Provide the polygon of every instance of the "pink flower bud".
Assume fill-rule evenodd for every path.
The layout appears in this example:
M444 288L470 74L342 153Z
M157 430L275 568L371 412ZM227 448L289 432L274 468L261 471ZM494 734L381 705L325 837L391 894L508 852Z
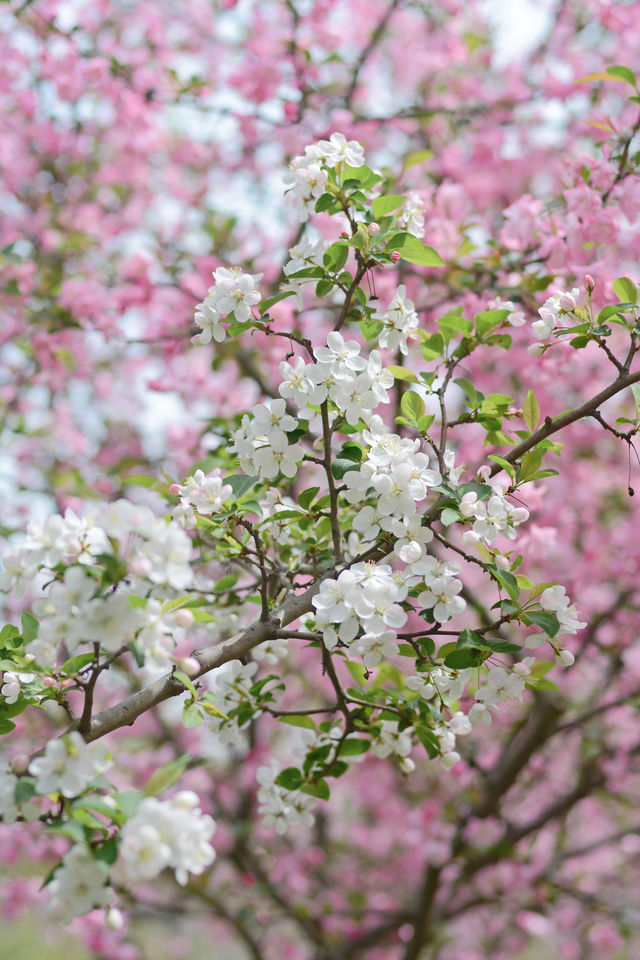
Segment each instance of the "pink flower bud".
M595 287L595 283L594 279L590 274L586 274L583 279L583 285L587 291L592 292Z
M29 764L29 757L25 754L18 754L10 761L11 771L18 776L25 774L27 772Z
M380 228L378 224L374 222L368 224L367 231L370 236L376 236L380 232Z
M396 251L395 251L391 253L390 257L393 263L398 263L401 258L400 253Z
M192 626L195 620L193 612L190 610L182 608L175 612L175 619L178 626L185 628Z
M150 572L152 567L151 562L147 557L137 556L132 559L129 563L129 571L135 576L146 577Z
M189 677L196 677L202 668L200 662L194 657L186 657L180 659L177 664L179 669Z
M181 485L174 483L169 488L169 492L173 495L180 495Z
M51 688L57 685L57 681L53 677L49 676L45 676L42 681L45 687Z

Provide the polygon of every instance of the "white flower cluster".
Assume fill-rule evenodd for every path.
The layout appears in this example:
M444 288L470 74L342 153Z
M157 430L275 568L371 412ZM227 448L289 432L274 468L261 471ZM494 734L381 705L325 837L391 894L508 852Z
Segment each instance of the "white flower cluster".
M487 544L491 544L501 535L509 539L515 539L516 533L515 528L528 519L529 511L523 507L514 507L505 497L503 488L498 481L494 481L490 486L493 492L487 501L480 500L476 492L470 491L464 494L460 503L460 511L462 515L474 519L472 531L466 531L462 539L468 546L483 539Z
M35 790L40 795L60 793L67 798L76 797L83 793L93 779L98 775L109 769L112 764L111 756L103 742L98 742L88 745L79 733L74 731L48 742L43 755L32 760L29 766L29 773L36 778Z
M349 470L344 477L346 491L343 496L350 504L355 504L367 498L373 490L377 498L375 507L366 506L361 509L354 520L354 528L367 540L374 539L382 528L406 539L413 531L417 536L411 542L424 544L431 539L429 532L418 534L416 525L417 504L427 497L430 488L439 486L443 479L437 469L430 468L428 455L419 451L420 443L418 439L403 438L390 432L380 417L375 415L371 418L370 429L362 431L362 438L368 447L368 452L357 470Z
M535 658L527 657L513 666L512 670L508 671L502 667L494 667L489 670L486 684L478 689L474 695L476 702L469 710L469 718L472 723L482 722L491 723L491 711L497 712L501 704L510 699L517 699L521 701L527 679L531 672L531 665L535 662Z
M42 566L52 569L62 562L91 565L99 554L110 551L110 546L105 531L94 524L92 516L82 519L69 507L63 515L51 515L43 522L32 520L28 525L24 541L17 548L4 552L2 559L4 570L0 577L0 591L14 590L19 597L30 587L38 569Z
M398 225L409 233L421 239L424 237L425 223L425 207L423 201L417 193L411 192L408 196L398 217Z
M258 663L252 662L244 665L238 660L231 660L207 675L216 705L221 712L227 715L243 703L250 703L255 709L253 717L261 715L250 692L255 680L255 675L258 669ZM241 746L245 742L240 732L248 726L249 720L239 725L235 718L231 721L226 721L221 718L208 716L207 719L210 729L217 734L221 742L233 746Z
M331 650L340 639L344 643L351 643L362 629L364 633L358 643L380 661L380 644L393 647L393 653L397 652L394 631L404 625L408 616L399 604L407 597L408 590L401 577L396 574L388 564L359 563L341 572L337 579L325 579L312 602L316 610L316 625L323 630L324 644ZM374 642L378 650L374 654Z
M503 301L499 295L488 303L487 309L492 310L508 310L509 314L506 319L508 324L514 327L520 327L524 325L526 321L525 313L510 300Z
M327 140L321 140L314 144L306 146L304 154L294 158L289 165L289 171L283 177L284 184L296 198L301 222L305 222L314 209L316 200L323 194L328 177L327 168L332 168L343 162L352 167L361 167L365 162L363 146L356 141L347 141L343 134L336 132Z
M10 705L16 703L21 693L22 686L28 684L35 679L37 675L32 673L19 673L7 670L2 673L2 685L0 691L0 695L6 704Z
M58 648L62 642L67 652L74 652L82 644L99 643L105 652L112 653L133 639L137 630L142 630L142 642L153 666L169 664L169 652L174 646L170 636L176 622L174 616L165 617L161 625L156 602L148 604L148 609L135 609L130 605L129 592L122 588L99 597L99 582L84 567L90 562L98 562L98 555L114 555L113 541L120 544L120 559L126 560L132 577L149 581L153 586L165 585L177 590L188 588L192 581L191 559L192 547L188 534L175 522L169 522L156 518L150 509L122 500L113 503L94 506L90 515L82 521L69 509L64 517L56 516L39 525L31 524L24 542L3 557L5 585L11 581L18 590L32 577L39 566L54 567L61 563L71 563L61 579L54 580L48 585L45 595L34 602L33 609L40 622L37 637L29 643L28 651L40 666L51 669L56 664ZM161 634L166 655L159 658L157 641Z
M65 855L47 888L53 902L54 909L64 923L70 923L73 918L87 913L93 909L108 906L113 900L113 891L106 884L110 868L105 862L95 859L87 846L83 844L75 844Z
M293 402L300 408L307 404L318 405L330 398L351 425L355 425L360 418L367 420L373 410L381 403L389 403L388 391L393 385L393 375L382 364L378 351L373 350L367 360L360 356L360 345L354 340L345 341L339 332L333 331L328 334L326 346L313 349L317 363L305 364L301 357L296 357L292 364L282 360L279 368L284 381L278 389L282 397Z
M549 297L538 311L540 318L532 323L532 329L535 336L538 340L548 339L559 321L559 316L562 311L569 312L575 309L580 292L577 287L568 292L557 291Z
M408 757L413 747L412 736L414 732L414 727L407 727L400 732L398 721L388 720L382 720L377 738L372 742L371 751L377 758L384 759L392 754L401 758Z
M215 851L209 842L216 828L215 821L208 815L202 814L197 795L191 791L181 791L170 800L164 802L152 796L143 799L134 815L125 824L121 832L120 857L124 864L125 876L131 883L153 879L167 867L174 869L177 882L184 886L187 882L189 873L199 875L215 860Z
M289 249L290 258L284 266L284 273L288 280L280 287L284 291L294 291L301 310L303 306L301 288L308 283L317 283L317 277L296 277L292 275L306 269L323 266L323 255L328 245L326 241L321 239L314 241L305 235L299 243Z
M406 289L405 285L400 285L386 310L380 313L374 314L374 319L382 323L383 328L378 339L379 346L386 349L395 350L399 349L404 356L408 353L408 340L416 339L419 323L419 319L412 300L406 297Z
M180 496L180 505L172 511L173 518L182 526L188 529L196 527L196 512L203 516L210 516L219 510L225 500L229 498L232 492L232 486L223 483L220 469L215 469L207 475L201 470L197 470L194 474L186 479L184 485L176 485L170 490Z
M431 556L426 556L411 565L410 569L413 574L419 576L424 582L426 590L420 593L417 599L421 609L433 609L433 617L440 623L446 622L456 615L463 612L466 607L466 601L458 595L462 589L462 582L454 576L462 569L456 561L444 561Z
M263 479L275 479L279 472L288 478L293 478L304 455L302 447L297 443L290 443L287 433L293 431L298 425L296 420L286 412L285 399L277 399L264 403L260 403L254 406L251 412L252 416L244 415L240 429L234 433L234 444L228 449L237 453L241 468L246 473L252 476L258 475Z
M200 344L207 344L214 340L222 343L227 333L221 322L229 322L233 319L242 323L246 322L251 318L252 309L261 299L261 295L256 286L262 278L262 274L253 275L242 272L240 268L230 268L218 267L213 274L214 285L209 288L207 297L196 307L195 322L202 332L197 336Z
M539 602L544 610L554 613L559 623L558 633L554 639L554 647L559 648L558 636L576 634L578 630L582 629L587 626L587 622L582 622L577 619L577 609L575 604L571 604L564 587L557 585L545 589L539 598ZM529 648L535 648L547 641L548 637L544 634L534 633L525 640L525 645ZM560 663L569 667L573 662L573 656L569 651L561 650L559 654Z
M257 795L259 802L258 814L263 817L263 825L268 829L274 829L281 835L285 834L289 828L301 825L312 826L315 818L311 812L317 804L317 799L298 790L289 790L275 783L276 779L280 772L276 761L272 760L269 766L262 766L257 769L256 775L260 788Z

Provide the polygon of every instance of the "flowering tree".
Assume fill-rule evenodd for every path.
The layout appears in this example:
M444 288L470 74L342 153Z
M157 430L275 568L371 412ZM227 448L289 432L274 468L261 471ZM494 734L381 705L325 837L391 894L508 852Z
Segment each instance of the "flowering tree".
M632 472L640 414L637 255L640 248L639 85L630 66L638 42L635 4L564 3L520 66L492 67L492 40L478 4L373 2L151 5L30 0L0 7L3 106L2 371L6 626L2 628L0 835L7 860L35 859L38 884L10 875L1 886L6 911L41 898L102 957L137 957L135 918L150 912L191 929L197 916L256 958L438 960L516 957L542 937L547 957L631 956L639 922L630 891L639 826L631 800L637 787L637 570Z

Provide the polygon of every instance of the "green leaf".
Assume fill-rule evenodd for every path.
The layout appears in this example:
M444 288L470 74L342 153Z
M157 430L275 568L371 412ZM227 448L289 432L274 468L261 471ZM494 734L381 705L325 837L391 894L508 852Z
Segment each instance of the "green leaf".
M612 65L614 66L607 67L605 72L611 77L620 79L630 84L635 87L637 82L635 74L629 67L621 65Z
M421 348L424 359L428 362L443 356L445 343L442 335L439 333L437 334L421 336Z
M339 241L330 245L323 255L323 263L328 269L335 273L339 273L344 267L348 258L349 252L348 246Z
M414 728L418 739L425 749L429 758L433 759L440 754L440 742L433 732L423 724L419 724Z
M182 712L182 725L186 728L191 728L199 726L203 723L203 718L202 713L198 704L192 702L185 705Z
M237 575L233 574L229 574L223 577L219 580L214 589L218 593L225 592L235 585L237 581ZM195 611L191 611L194 613L195 617Z
M429 428L435 420L435 415L431 414L421 416L417 421L417 426L421 433L426 434Z
M540 420L541 410L538 402L532 389L530 388L526 396L523 406L523 418L530 432L534 432Z
M509 314L509 310L501 309L499 310L493 310L483 311L475 315L476 330L479 336L482 336L491 329L505 322Z
M12 732L16 728L16 724L9 720L4 719L0 719L0 735L4 735Z
M313 719L307 715L288 715L286 716L282 716L278 718L279 722L290 725L316 731L317 727Z
M133 789L128 789L115 795L114 798L122 811L126 819L130 819L136 812L143 797L143 792ZM156 770L156 773L161 772Z
M360 329L365 340L370 341L377 339L382 329L382 325L379 321L367 318L360 321Z
M301 792L315 797L325 801L328 801L330 797L330 789L325 779L321 779L317 781L305 783L301 788Z
M112 865L116 861L118 853L118 840L114 837L105 842L103 845L93 852L94 859L107 863L108 865Z
M63 672L69 676L76 673L85 666L95 660L97 656L93 653L84 653L71 658L64 663L61 669Z
M515 469L512 464L503 458L497 455L489 455L488 459L492 460L501 466L507 473L512 479L515 479L516 473Z
M20 630L15 626L7 623L0 632L0 645L5 648L9 643L20 636Z
M483 662L486 657L481 650L464 649L453 651L447 654L444 660L445 665L453 669L464 669L477 666Z
M637 286L633 281L626 277L622 277L615 280L613 284L613 288L614 292L621 302L636 303L638 298L638 290Z
M369 740L355 737L348 737L341 745L339 753L340 756L359 756L367 752L371 745Z
M36 790L35 788L36 782L35 778L29 777L22 777L16 782L14 790L14 797L16 805L28 801L36 795Z
M518 585L516 577L508 571L503 571L494 566L491 570L492 574L495 578L504 588L514 602L518 600L520 593L520 589Z
M456 492L462 496L469 492L474 492L480 501L485 501L489 499L493 492L491 487L487 484L470 481L459 485Z
M173 675L175 679L182 683L185 688L191 693L194 699L197 699L198 694L194 685L191 680L186 674L181 671L174 671Z
M35 639L37 635L39 625L37 619L31 614L26 611L23 611L21 616L22 628L22 634L26 643L28 643Z
M398 208L406 199L406 195L390 195L379 197L373 200L371 206L374 218L378 219Z
M319 487L316 486L301 492L298 498L299 505L303 510L307 510L310 505L319 491Z
M360 686L364 686L366 681L366 671L363 665L357 661L346 660L345 665L356 683ZM360 696L360 691L358 691L356 695Z
M455 313L449 313L438 319L438 325L443 338L447 342L460 334L464 337L472 336L473 326L470 320Z
M199 703L200 708L207 714L212 717L227 720L230 718L225 713L209 700L201 699Z
M522 618L525 623L538 626L547 634L552 637L558 633L559 628L559 624L556 616L552 613L544 611L536 611L532 612L528 612L526 616Z
M461 632L456 643L456 649L474 649L482 646L487 643L481 634L469 629L464 629Z
M147 797L152 796L157 796L166 790L178 781L182 776L187 768L191 758L190 754L186 754L157 769L151 776L143 788L143 796Z
M427 246L416 237L411 234L405 232L394 235L386 246L386 252L398 252L403 260L415 264L430 267L445 266L444 262L434 249Z
M484 641L486 645L491 647L492 651L499 653L513 653L522 649L518 644L507 641L500 640L494 641L488 639Z
M411 371L399 366L395 366L392 365L385 368L390 371L394 378L396 380L412 382L418 382L418 378L416 374Z
M288 790L295 790L300 788L304 779L300 770L296 768L290 767L284 769L275 779L276 784Z
M224 483L229 484L232 488L232 500L238 501L254 486L258 483L260 478L258 476L250 477L242 474L238 474L224 478Z
M359 469L359 463L345 457L340 457L331 463L331 469L333 476L337 479L341 479L347 472Z
M416 421L425 414L425 403L421 396L414 391L409 390L403 394L401 401L401 411L409 420Z

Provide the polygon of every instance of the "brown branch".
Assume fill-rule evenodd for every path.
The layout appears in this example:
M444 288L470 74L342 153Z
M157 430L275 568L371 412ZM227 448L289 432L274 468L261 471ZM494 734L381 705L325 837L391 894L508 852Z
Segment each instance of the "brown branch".
M619 377L595 396L581 406L553 420L547 418L544 425L528 438L508 451L503 458L512 464L541 441L554 434L578 420L592 415L601 404L623 390L635 383L640 382L640 371ZM489 475L493 476L503 468L498 464L494 464Z

